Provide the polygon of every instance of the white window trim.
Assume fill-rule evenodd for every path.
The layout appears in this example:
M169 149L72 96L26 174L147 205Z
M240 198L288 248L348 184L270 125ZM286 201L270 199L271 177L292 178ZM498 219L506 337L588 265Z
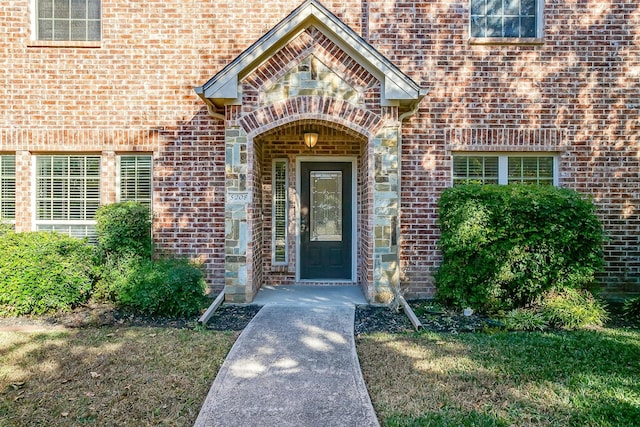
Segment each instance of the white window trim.
M510 157L553 157L553 186L558 187L560 183L559 178L559 157L558 153L546 152L495 152L479 151L477 152L454 152L451 154L452 158L451 165L451 182L453 183L454 172L453 167L453 157L498 157L498 185L508 185L508 161Z
M288 231L289 217L289 201L288 194L289 172L289 163L287 158L275 158L272 162L272 234L272 240L271 244L272 252L272 259L271 261L273 266L284 266L289 264L289 235ZM279 162L285 162L285 195L285 216L284 220L285 224L285 261L276 261L276 210L275 206L276 202L275 184L276 168L276 164Z
M545 0L536 0L536 36L534 37L471 37L471 4L472 0L468 0L468 8L467 29L469 37L469 42L472 44L542 44L544 39L544 28L545 22L544 18Z

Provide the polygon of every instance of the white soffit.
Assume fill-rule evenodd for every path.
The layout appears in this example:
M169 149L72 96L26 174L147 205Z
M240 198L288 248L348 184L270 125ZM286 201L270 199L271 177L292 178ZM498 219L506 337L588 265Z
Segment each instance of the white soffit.
M296 37L309 26L314 26L361 65L382 82L382 105L414 104L425 96L426 90L421 88L379 52L316 0L306 0L294 11L202 86L194 89L205 102L219 106L227 104L240 104L238 85L240 79L248 74L271 57L276 52Z

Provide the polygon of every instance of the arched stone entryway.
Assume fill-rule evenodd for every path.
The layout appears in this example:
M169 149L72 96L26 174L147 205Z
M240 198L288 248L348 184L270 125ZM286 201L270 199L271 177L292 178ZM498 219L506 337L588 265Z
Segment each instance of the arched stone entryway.
M227 301L251 301L263 283L296 283L310 278L301 273L301 235L306 223L301 218L300 170L307 164L327 165L334 163L350 163L354 181L352 202L353 220L348 225L352 238L352 275L342 277L343 281L360 283L369 301L388 302L399 282L398 248L399 186L399 145L401 138L401 115L413 109L424 95L423 91L380 54L315 0L306 2L208 82L195 90L208 105L212 114L225 121L226 200L225 205L225 290ZM273 263L273 191L274 159L285 160L287 174L286 187L287 209L290 214L286 229L286 256L277 263ZM303 133L312 129L320 134L318 145L311 151L302 143ZM318 274L311 282L324 283L328 278Z

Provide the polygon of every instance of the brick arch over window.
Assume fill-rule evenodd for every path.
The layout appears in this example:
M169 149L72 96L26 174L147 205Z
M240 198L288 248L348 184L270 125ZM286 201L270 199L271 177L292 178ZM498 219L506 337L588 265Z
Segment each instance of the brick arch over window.
M257 109L239 119L240 125L250 138L287 124L301 121L308 122L322 122L331 123L330 127L344 128L365 136L367 140L377 134L385 122L380 116L372 112L338 99L315 96L313 97L306 96L288 99L281 102Z

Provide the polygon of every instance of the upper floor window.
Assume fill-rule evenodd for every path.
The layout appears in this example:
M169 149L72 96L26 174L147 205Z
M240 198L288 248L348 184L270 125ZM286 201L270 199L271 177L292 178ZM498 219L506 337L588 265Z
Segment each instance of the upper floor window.
M99 41L101 37L101 0L36 0L36 31L38 40L65 41Z
M541 185L558 185L557 161L555 156L551 155L509 154L501 154L497 155L491 154L469 153L471 154L457 154L453 156L453 184L518 184Z
M474 38L540 38L541 16L540 6L543 0L471 0L470 36Z

